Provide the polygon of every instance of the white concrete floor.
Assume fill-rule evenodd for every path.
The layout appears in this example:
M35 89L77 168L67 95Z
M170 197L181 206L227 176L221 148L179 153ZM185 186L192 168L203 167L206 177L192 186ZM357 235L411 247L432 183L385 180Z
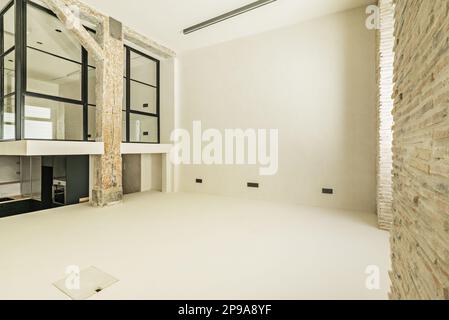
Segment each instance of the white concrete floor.
M81 269L94 266L118 278L119 282L96 295L93 299L386 299L388 290L389 249L388 233L376 229L376 215L369 214L195 194L182 194L143 193L127 196L123 204L103 209L96 209L85 204L8 218L0 219L0 299L68 299L51 284L65 277L65 268L70 265L79 265ZM381 289L372 291L366 289L365 282L367 276L364 271L368 265L378 265L381 271Z

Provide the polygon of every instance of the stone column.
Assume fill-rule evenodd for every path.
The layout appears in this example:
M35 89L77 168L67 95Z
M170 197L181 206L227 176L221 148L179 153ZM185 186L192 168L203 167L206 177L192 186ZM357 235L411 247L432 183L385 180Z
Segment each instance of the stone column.
M104 20L97 30L97 34L99 42L103 49L104 55L104 61L98 61L96 74L97 78L96 93L97 98L96 127L97 136L95 140L104 142L105 150L104 155L94 157L94 178L92 196L92 204L95 206L104 206L116 203L121 201L123 197L122 182L122 159L121 155L122 127L123 78L124 59L123 42L123 32L121 23L111 18Z

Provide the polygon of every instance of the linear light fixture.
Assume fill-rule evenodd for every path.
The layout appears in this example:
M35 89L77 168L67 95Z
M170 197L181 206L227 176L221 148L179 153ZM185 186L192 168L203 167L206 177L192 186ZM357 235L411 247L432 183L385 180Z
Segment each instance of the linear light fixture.
M250 11L277 1L278 0L261 0L254 2L239 8L213 18L183 30L183 33L186 35L218 23L234 17Z

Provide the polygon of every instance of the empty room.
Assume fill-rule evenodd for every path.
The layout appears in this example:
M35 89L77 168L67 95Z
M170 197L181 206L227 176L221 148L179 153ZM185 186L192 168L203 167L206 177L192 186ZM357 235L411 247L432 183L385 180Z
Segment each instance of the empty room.
M187 301L386 300L449 300L449 1L387 0L235 0L219 1L197 0L0 0L0 300L158 300ZM214 313L269 315L277 309L274 302L261 305L240 305ZM211 309L180 304L172 306L178 315L214 316Z

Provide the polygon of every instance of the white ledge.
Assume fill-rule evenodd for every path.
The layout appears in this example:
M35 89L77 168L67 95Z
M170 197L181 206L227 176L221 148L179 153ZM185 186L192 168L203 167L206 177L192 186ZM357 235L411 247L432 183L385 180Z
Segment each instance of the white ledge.
M171 151L172 145L168 144L155 144L135 143L122 143L121 146L121 153L124 154L167 154Z
M83 142L61 141L26 140L21 140L19 141L4 141L0 142L0 155L9 156L41 156L50 155L54 156L63 155L100 155L104 154L104 142Z

